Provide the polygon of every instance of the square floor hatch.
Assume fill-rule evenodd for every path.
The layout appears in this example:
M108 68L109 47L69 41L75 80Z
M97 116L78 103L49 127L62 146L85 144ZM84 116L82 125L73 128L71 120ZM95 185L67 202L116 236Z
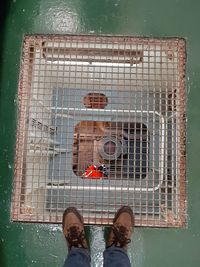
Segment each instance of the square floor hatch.
M16 150L12 218L17 221L47 222L60 223L65 207L76 206L82 213L86 223L107 225L111 224L115 212L121 205L130 205L135 213L136 226L183 226L185 222L185 95L184 87L185 67L185 41L180 38L168 38L164 39L100 36L55 36L24 36L24 41L18 94L19 104Z

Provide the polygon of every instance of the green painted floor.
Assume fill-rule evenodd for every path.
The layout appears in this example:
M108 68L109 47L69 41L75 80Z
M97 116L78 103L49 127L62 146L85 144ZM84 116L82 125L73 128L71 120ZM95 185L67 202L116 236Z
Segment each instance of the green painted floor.
M200 69L199 58L200 36L199 32L200 18L199 14L200 6L200 1L194 0L95 0L12 0L1 4L1 13L0 66L0 256L0 267L30 267L34 266L41 267L53 267L62 266L66 253L66 249L60 226L56 225L11 223L10 216L11 197L14 162L14 153L16 126L16 116L17 102L16 98L22 37L26 33L63 33L126 34L130 35L162 37L169 36L181 36L187 39L187 96L187 182L188 222L188 229L160 229L136 228L129 254L133 266L140 267L173 267L177 266L186 267L200 267L200 261L200 166L200 106L199 102L200 96ZM102 266L103 232L101 228L91 226L89 230L93 256L92 261L92 266Z

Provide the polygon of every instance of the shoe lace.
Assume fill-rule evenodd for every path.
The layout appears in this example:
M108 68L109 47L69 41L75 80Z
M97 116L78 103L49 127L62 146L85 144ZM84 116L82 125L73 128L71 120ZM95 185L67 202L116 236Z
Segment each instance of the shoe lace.
M83 229L81 232L77 226L73 226L68 229L68 235L66 237L67 240L69 245L69 248L73 247L71 246L78 247L84 247L84 243L83 242L85 238L85 235Z
M122 247L121 248L125 246L132 241L130 240L132 239L127 238L128 230L126 227L121 225L122 226L112 226L112 229L114 234L113 243L111 243L118 247Z

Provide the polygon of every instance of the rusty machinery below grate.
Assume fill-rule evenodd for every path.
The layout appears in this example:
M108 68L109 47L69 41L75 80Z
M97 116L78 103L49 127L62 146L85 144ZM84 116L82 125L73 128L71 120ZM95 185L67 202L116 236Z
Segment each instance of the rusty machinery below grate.
M130 205L135 213L136 225L141 226L179 227L185 225L185 93L184 85L185 67L185 41L180 38L168 38L164 39L100 36L33 36L24 36L24 41L18 94L19 104L12 217L15 221L61 222L62 212L67 206L76 206L82 213L87 224L98 224L107 225L111 223L115 212L122 205Z

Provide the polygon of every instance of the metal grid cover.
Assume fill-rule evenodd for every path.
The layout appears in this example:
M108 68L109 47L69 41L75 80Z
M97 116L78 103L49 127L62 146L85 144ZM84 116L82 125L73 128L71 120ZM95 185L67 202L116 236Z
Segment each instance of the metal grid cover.
M16 221L45 222L60 223L64 209L70 206L76 206L83 215L86 224L110 225L116 211L122 204L131 206L135 214L136 225L140 226L179 227L185 225L185 93L184 85L185 69L185 40L180 38L168 38L164 39L112 36L30 35L24 37L24 41L18 95L19 104L16 149L12 219Z

